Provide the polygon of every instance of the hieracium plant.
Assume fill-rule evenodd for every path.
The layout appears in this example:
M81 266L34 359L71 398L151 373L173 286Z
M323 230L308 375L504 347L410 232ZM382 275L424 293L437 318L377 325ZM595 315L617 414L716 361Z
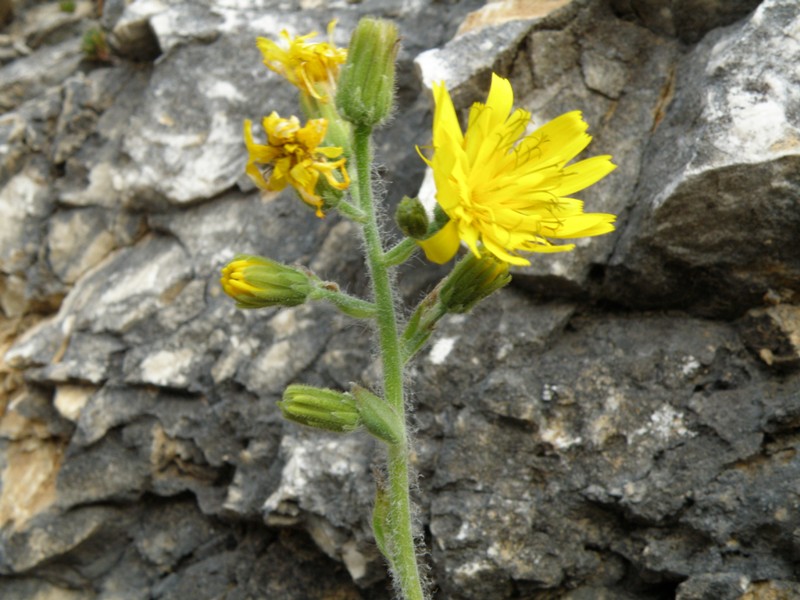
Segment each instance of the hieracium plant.
M316 300L330 302L347 315L373 323L382 367L382 385L373 391L355 384L348 390L323 389L298 383L288 386L279 405L285 418L303 425L344 434L362 429L386 445L385 474L377 479L372 523L375 540L393 575L398 595L407 600L421 600L427 596L418 563L420 549L409 491L413 477L408 462L413 443L406 423L410 409L404 387L406 366L427 342L440 318L449 313L464 313L511 281L508 265L529 265L528 253L568 252L574 245L557 241L612 232L614 215L583 212L583 203L571 195L603 178L615 168L609 155L571 162L591 141L580 112L568 112L534 130L529 112L513 106L513 90L507 80L493 73L487 101L473 105L464 131L444 82L435 84L432 143L416 149L432 171L436 187L436 205L428 211L417 198L404 198L395 215L403 240L389 248L382 234L388 230L382 218L372 162L371 132L389 119L393 110L395 60L398 48L398 31L392 22L365 18L356 26L348 49L335 47L331 37L335 21L328 26L329 42L315 42L316 33L295 37L282 31L282 44L263 37L256 40L266 65L298 88L306 122L272 113L262 119L263 134L254 135L251 121L244 122L244 138L248 154L246 172L260 189L275 191L291 186L320 219L333 210L359 226L372 293L366 300L349 295L302 267L285 265L259 256L239 255L223 269L221 283L240 308L289 307ZM450 273L404 318L399 310L393 270L421 249L428 260L444 265L465 247ZM420 142L427 143L431 136L420 132Z

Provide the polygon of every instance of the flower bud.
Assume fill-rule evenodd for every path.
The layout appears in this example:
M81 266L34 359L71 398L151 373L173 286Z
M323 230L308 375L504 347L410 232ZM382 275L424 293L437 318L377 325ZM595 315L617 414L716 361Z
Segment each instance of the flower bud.
M351 395L327 389L304 385L293 384L287 387L283 395L283 399L277 403L284 417L291 421L304 425L339 433L350 432L360 427L361 419L354 400Z
M439 300L447 311L453 313L466 313L477 303L510 282L511 277L507 263L499 260L488 254L478 257L470 252L456 264L452 271L445 281L440 291Z
M339 109L343 116L356 125L371 127L383 121L390 113L393 108L395 60L398 48L398 33L395 25L389 21L374 19L366 17L360 20L352 36L348 50L347 61L340 73L336 98Z
M357 385L353 385L352 393L363 424L372 435L390 445L401 443L404 437L404 427L401 419L391 406L383 399L377 396L366 389Z
M405 195L398 205L395 215L396 222L402 233L408 237L415 239L423 239L428 233L429 222L427 214L424 207L418 198L410 198Z
M220 281L225 293L235 300L237 307L246 309L276 306L294 306L304 303L313 287L310 276L304 271L281 264L259 256L238 255L230 263L223 268Z

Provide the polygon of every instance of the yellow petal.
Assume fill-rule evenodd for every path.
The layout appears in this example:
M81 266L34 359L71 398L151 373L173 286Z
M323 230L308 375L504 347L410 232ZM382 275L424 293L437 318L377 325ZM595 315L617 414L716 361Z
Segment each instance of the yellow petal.
M557 227L553 233L549 234L551 237L564 238L591 237L608 233L615 229L613 224L616 219L615 215L600 213L588 213L566 218L559 222Z
M501 77L492 72L492 78L489 92L486 103L486 108L490 109L489 118L489 128L492 129L501 125L505 122L511 112L513 105L513 90L510 83L507 79Z
M433 85L433 91L436 109L435 110L433 128L433 139L434 147L440 146L443 142L451 140L460 146L463 142L463 135L455 110L452 100L443 82L438 82ZM447 140L441 139L444 134L448 136Z
M504 249L502 245L496 243L490 238L484 237L483 242L487 249L494 255L501 260L510 264L514 264L520 266L527 266L531 264L530 261L520 256L511 254Z
M451 219L443 228L426 240L417 241L418 245L422 248L425 253L428 260L438 264L443 264L449 261L457 252L459 245L459 238L457 229L455 223Z
M587 147L592 138L586 132L588 125L583 119L580 111L572 111L555 118L536 130L525 138L518 149L520 155L530 153L541 166L552 164L562 166L571 160Z
M611 156L607 155L589 158L569 166L563 169L561 183L554 189L550 191L557 196L566 196L590 186L598 181L613 171L617 167L611 161Z

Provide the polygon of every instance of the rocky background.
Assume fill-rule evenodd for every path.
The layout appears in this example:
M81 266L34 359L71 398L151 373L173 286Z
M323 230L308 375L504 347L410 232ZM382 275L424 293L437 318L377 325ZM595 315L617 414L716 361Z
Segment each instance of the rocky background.
M595 138L589 153L615 155L618 171L583 194L588 210L619 214L618 233L589 241L569 255L542 256L507 289L469 315L445 318L434 344L412 366L420 528L425 536L429 577L439 599L787 599L800 597L800 5L794 0L535 0L514 2L345 0L148 0L62 3L0 0L0 58L0 595L4 600L165 599L383 599L391 588L368 529L373 472L382 451L367 435L327 436L282 422L274 404L289 381L338 387L376 380L368 331L324 304L243 313L220 292L218 269L238 251L304 264L353 293L364 292L363 267L350 225L332 214L320 221L288 192L264 197L243 176L242 119L297 112L295 92L262 66L254 37L319 30L338 17L337 42L344 45L359 16L369 14L396 19L402 35L396 117L376 141L389 204L426 186L414 145L430 141L430 81L444 78L461 108L485 95L491 70L512 78L518 99L541 122L573 108L582 110ZM417 257L398 274L407 301L415 302L444 272Z

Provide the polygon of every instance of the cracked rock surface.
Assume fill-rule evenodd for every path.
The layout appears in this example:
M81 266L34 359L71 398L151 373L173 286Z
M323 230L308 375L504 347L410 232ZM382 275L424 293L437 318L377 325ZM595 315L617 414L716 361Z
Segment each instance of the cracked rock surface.
M368 327L319 304L240 312L219 288L219 268L238 251L303 265L352 294L365 294L364 268L352 225L333 214L319 220L290 193L261 195L244 176L243 119L298 112L295 92L261 64L254 37L321 30L336 16L335 40L343 46L360 15L395 18L403 38L398 67L398 105L393 122L377 133L375 151L387 184L387 213L404 194L431 194L415 147L430 143L431 83L444 78L461 113L485 95L492 70L512 79L517 102L539 123L569 110L582 110L594 139L588 154L612 154L619 169L581 195L588 211L618 214L618 231L514 271L514 283L467 315L449 315L410 369L418 511L435 597L451 599L680 600L757 600L800 597L800 203L800 7L795 0L580 0L417 2L107 0L77 3L71 14L54 2L0 1L0 344L0 599L384 599L392 589L369 528L375 469L382 461L380 445L363 433L344 437L305 430L282 420L275 403L289 382L344 388L352 381L375 387L378 373ZM416 302L447 271L415 258L398 271L404 301ZM92 61L80 50L83 35L95 27L106 33L112 59Z

